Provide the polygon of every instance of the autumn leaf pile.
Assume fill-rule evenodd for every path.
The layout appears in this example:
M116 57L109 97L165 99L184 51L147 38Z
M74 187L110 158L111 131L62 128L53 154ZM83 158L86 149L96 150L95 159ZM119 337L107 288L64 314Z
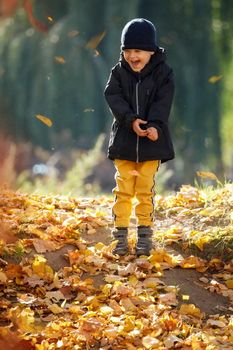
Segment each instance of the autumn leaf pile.
M130 247L132 254L120 259L111 253L116 241L105 245L104 235L109 234L111 222L110 218L112 199L107 197L74 199L58 196L40 196L23 194L2 188L0 197L0 349L9 350L38 350L121 349L132 350L155 349L164 350L169 349L198 350L233 349L233 320L231 304L233 300L233 262L229 259L222 260L218 252L209 261L196 256L172 254L167 248L174 242L179 243L184 251L191 240L201 251L205 251L205 245L216 238L225 239L225 252L231 253L228 243L232 236L232 211L233 201L231 185L226 185L214 191L210 194L190 186L184 186L175 195L164 197L156 196L156 224L154 230L155 245L160 241L161 246L156 246L149 257L135 258L134 251L133 225L131 228ZM193 303L190 304L188 295L180 296L175 279L173 285L166 285L162 280L164 271L173 268L192 269L211 274L213 279L209 280L204 276L200 279L205 289L229 297L229 312L223 314L207 315ZM65 246L69 247L67 254L63 253L65 262L57 271L50 263L49 254L57 252L57 260ZM101 232L103 241L95 239Z

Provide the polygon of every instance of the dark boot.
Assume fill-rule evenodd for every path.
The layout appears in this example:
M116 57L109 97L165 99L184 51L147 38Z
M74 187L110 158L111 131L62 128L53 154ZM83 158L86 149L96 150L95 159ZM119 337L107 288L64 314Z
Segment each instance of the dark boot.
M153 231L151 227L149 226L139 226L137 230L137 235L136 254L137 256L144 255L149 256L150 254L150 250L151 250L153 246L152 241L152 235Z
M116 247L113 251L113 254L117 254L122 256L127 254L128 252L128 243L127 239L128 233L128 229L124 227L115 227L117 228L113 229L112 234L113 240L118 240Z

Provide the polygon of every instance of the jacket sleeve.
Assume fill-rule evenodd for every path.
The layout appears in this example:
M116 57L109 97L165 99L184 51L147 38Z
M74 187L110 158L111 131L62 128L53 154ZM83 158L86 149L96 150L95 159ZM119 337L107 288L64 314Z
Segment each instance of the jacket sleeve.
M129 128L132 128L132 123L137 117L136 113L134 113L129 104L125 99L123 93L119 75L116 71L116 67L115 69L113 68L106 86L104 93L106 100L113 115L118 122L120 124Z
M173 73L171 68L169 68L169 69L165 75L157 92L149 110L148 117L148 128L149 126L157 128L160 133L161 129L161 126L168 123L169 116L174 95L174 82Z

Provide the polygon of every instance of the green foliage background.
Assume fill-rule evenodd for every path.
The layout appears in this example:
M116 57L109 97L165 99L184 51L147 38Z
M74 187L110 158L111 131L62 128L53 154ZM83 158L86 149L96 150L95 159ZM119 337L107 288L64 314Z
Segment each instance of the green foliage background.
M203 169L214 171L219 175L230 174L231 168L233 137L231 131L233 127L232 108L232 31L233 2L229 0L181 0L177 1L163 0L61 0L57 3L51 0L33 1L33 13L36 19L48 27L46 34L30 23L28 16L20 1L14 17L2 18L0 25L0 96L1 130L12 135L16 141L27 140L44 148L55 150L63 147L63 133L69 130L70 138L66 142L72 147L92 148L100 132L108 134L112 118L103 97L103 90L112 66L117 62L119 55L121 29L127 21L135 17L145 17L156 23L159 45L166 48L168 55L168 62L174 69L176 81L176 93L171 118L171 125L177 157L175 162L170 162L169 167L173 169L180 183L190 181L197 170ZM34 118L38 113L53 119L53 127L49 128ZM212 76L221 77L214 84L209 81Z

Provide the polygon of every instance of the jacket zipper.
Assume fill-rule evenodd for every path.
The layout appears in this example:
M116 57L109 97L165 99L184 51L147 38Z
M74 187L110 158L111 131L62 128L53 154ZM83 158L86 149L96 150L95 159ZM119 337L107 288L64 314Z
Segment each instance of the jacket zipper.
M139 88L139 85L141 81L139 77L138 83L137 81L136 86L136 110L138 117L139 115L139 90L138 92ZM137 134L136 150L136 161L138 164L139 160L139 137Z

